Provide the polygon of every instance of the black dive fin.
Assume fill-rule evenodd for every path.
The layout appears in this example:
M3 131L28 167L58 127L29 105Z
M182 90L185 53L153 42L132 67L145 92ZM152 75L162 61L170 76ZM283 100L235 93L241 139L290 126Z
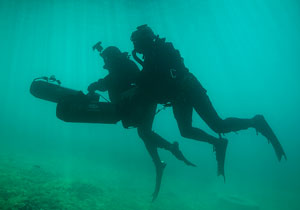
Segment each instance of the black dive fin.
M283 149L283 148L275 134L265 119L262 115L257 115L256 118L256 120L259 124L258 128L256 128L256 132L260 132L262 135L266 137L271 144L275 152L279 162L280 162L283 156L287 161L287 157Z
M225 175L224 167L224 163L222 164L223 163L218 163L218 173L217 171L219 177L220 175L223 176L224 180L224 184L226 182Z
M196 165L191 162L187 159L186 158L183 154L179 149L179 145L178 142L174 142L172 145L172 149L171 151L174 156L179 160L183 161L186 165L196 167Z
M184 157L184 160L182 161L184 161L186 165L194 167L196 167L198 166L194 164L188 160Z
M273 148L276 154L278 161L282 161L281 160L283 156L287 161L287 157L283 149L283 148L278 139L270 127L268 126L270 132L269 133L268 137L267 137Z
M228 140L226 139L222 139L223 143L219 145L216 149L216 155L218 167L218 169L217 173L219 177L220 175L224 177L224 182L226 181L225 176L225 161L226 153L228 142Z
M153 194L151 195L153 196L152 201L153 202L155 201L158 195L160 189L161 183L162 178L164 170L166 166L166 163L162 162L160 164L155 166L156 168L156 181L155 190Z

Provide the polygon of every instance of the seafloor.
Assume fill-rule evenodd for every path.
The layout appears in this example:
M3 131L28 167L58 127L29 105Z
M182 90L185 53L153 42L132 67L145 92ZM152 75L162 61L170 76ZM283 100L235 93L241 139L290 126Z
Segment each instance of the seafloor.
M77 174L73 171L74 174L66 174L65 169L54 167L55 163L48 164L36 164L42 161L28 159L21 157L0 156L0 210L55 210L60 209L73 210L77 209L106 210L142 210L146 209L161 210L202 210L206 209L210 210L217 209L231 210L258 209L264 210L289 209L297 209L297 195L280 193L272 190L269 194L259 194L259 191L246 195L231 194L228 192L217 193L212 190L201 189L197 192L179 192L165 186L156 202L151 203L151 196L149 185L145 185L141 187L131 186L127 178L127 182L123 183L126 179L122 179L122 175L123 171L118 171L112 168L99 171L102 175L95 178L89 178ZM88 163L86 167L92 167ZM120 178L120 182L116 181Z

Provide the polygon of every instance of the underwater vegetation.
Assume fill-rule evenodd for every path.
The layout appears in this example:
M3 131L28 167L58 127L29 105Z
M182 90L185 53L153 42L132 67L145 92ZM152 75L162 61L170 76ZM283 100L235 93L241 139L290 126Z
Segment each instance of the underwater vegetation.
M21 163L11 159L3 159L1 156L0 161L0 210L54 210L61 209L70 210L91 209L100 210L104 209L115 210L122 210L147 209L151 208L147 202L140 197L134 198L133 194L138 192L125 192L119 189L115 189L111 187L104 186L99 184L81 180L72 180L63 178L58 174L54 174L45 169L41 166L28 163ZM158 205L153 205L152 208L157 209L165 209L172 205L175 208L174 204L167 202L163 204L158 202ZM191 209L187 205L185 209Z
M69 182L65 182L61 180L55 175L45 171L44 169L38 166L19 168L15 166L1 164L0 173L0 205L2 210L15 209L21 210L62 209L100 209L101 205L105 202L102 189L87 183L73 181Z
M151 197L149 192L141 191L142 187L137 189L115 185L103 184L102 180L93 181L85 179L65 177L61 172L49 169L47 166L38 165L30 161L22 161L1 156L0 161L0 210L56 210L60 209L67 210L81 210L85 209L102 210L166 210L170 209L175 210L197 210L201 209L210 210L217 210L221 209L228 210L258 210L281 209L286 205L280 201L274 201L273 196L279 196L274 194L264 195L259 195L254 201L253 196L226 193L224 194L200 189L199 191L192 194L183 192L178 193L176 190L166 190L160 194L160 199L151 204ZM290 202L291 209L297 209L296 195L286 194L284 199ZM282 200L285 194L280 194Z

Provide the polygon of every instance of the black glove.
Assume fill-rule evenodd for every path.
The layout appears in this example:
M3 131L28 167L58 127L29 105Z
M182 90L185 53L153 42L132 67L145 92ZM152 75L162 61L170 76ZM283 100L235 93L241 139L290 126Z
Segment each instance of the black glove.
M99 86L98 82L95 82L91 83L88 87L88 92L95 92L97 90Z

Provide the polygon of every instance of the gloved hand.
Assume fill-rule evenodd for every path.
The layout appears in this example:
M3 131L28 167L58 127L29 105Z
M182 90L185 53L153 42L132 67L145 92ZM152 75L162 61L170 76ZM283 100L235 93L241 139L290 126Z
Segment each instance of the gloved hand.
M88 87L88 92L95 92L98 88L99 85L98 82L95 82L91 83Z

